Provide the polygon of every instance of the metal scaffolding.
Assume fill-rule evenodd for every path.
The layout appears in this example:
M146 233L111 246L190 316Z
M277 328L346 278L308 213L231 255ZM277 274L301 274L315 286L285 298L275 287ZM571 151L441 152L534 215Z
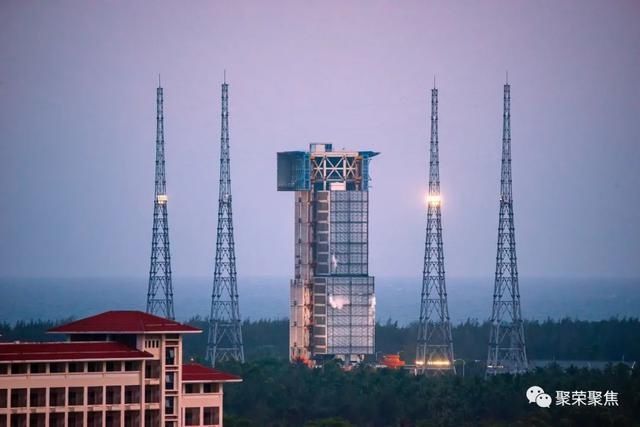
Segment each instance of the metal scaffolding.
M290 356L291 361L299 360L312 364L321 362L325 359L336 357L350 363L362 361L366 355L374 354L375 310L374 279L368 275L368 162L378 153L370 152L334 151L331 144L312 144L309 152L278 152L278 191L295 191L295 275L291 283Z

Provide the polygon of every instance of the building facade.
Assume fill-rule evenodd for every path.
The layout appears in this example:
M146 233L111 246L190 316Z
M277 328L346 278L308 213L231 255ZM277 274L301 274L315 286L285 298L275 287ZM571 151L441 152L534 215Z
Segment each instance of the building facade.
M367 151L334 151L331 144L311 144L309 152L295 151L278 153L278 191L294 191L295 197L295 274L290 284L290 359L312 364L328 358L339 358L348 363L356 363L374 353L375 307L374 278L368 275L368 217L369 161L378 153Z
M53 328L48 332L67 335L68 340L64 342L32 343L0 343L0 427L60 427L64 426L111 427L135 427L222 426L223 406L223 387L225 383L242 381L239 377L194 363L182 364L182 334L201 333L199 329L170 320L138 311L111 311Z

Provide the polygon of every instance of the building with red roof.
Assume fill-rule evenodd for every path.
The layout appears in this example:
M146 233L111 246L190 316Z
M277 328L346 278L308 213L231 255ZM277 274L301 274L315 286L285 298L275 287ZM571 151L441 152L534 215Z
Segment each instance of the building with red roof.
M173 333L201 333L200 329L151 314L139 311L109 311L103 313L75 321L50 329L49 333L70 334L139 334L162 333L166 334Z
M31 426L54 427L62 426L113 427L145 426L149 427L222 426L223 412L223 387L225 383L241 382L240 377L195 363L183 364L182 334L202 332L194 327L139 311L110 311L52 328L49 333L67 334L68 340L64 342L30 343L0 343L0 427L13 426L24 427Z

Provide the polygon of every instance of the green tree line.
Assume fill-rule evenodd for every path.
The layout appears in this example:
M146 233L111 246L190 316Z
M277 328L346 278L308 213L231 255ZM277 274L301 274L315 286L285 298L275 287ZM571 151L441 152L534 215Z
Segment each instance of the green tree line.
M525 321L525 332L528 357L532 359L561 360L579 360L626 361L640 360L640 320L636 318L615 318L598 321L567 320ZM246 357L248 361L264 358L288 359L288 319L269 320L244 321L242 326ZM389 321L376 325L376 350L381 354L400 353L402 359L410 362L415 359L415 343L417 335L417 325L400 326L397 322ZM469 320L452 327L455 357L467 360L484 360L486 356L489 331L488 323ZM0 341L53 341L63 339L58 335L47 334L46 331L54 326L72 320L66 319L57 321L41 320L22 321L12 324L0 322ZM187 335L184 340L185 354L188 359L200 360L205 353L208 327L205 318L193 317L187 322L203 330L203 334Z
M333 363L314 369L280 360L267 359L243 364L225 364L219 368L242 375L243 383L225 385L225 427L251 427L255 426L278 427L298 426L313 427L345 427L352 426L375 427L394 427L541 426L577 426L592 427L640 425L640 371L621 364L609 366L602 370L594 370L571 368L563 370L556 366L536 369L521 376L501 375L485 379L482 375L462 376L417 376L406 370L377 369L364 365L348 371ZM590 390L605 392L610 390L618 393L618 406L556 406L556 391L586 391ZM553 407L542 408L528 402L525 392L532 385L539 385L554 399Z
M524 326L528 357L532 359L553 360L575 360L626 361L640 360L640 320L636 318L611 319L598 321L566 320L526 321ZM288 319L275 320L247 321L243 323L243 332L246 358L251 361L260 358L288 359ZM400 326L397 322L389 321L376 325L376 351L380 354L400 353L402 359L408 362L415 361L417 325ZM469 360L486 360L489 334L489 322L480 323L474 320L468 320L452 327L455 358ZM185 336L185 351L188 357L198 360L205 352L207 338L206 334ZM192 318L189 323L206 331L207 325L205 320L198 318Z

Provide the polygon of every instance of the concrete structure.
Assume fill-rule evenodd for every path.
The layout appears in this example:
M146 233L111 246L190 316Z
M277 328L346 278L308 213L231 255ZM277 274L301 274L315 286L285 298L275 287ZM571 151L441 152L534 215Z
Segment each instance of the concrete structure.
M337 357L349 363L355 363L374 353L375 311L374 278L368 275L368 217L369 161L378 153L367 151L334 151L331 144L311 144L310 151L278 152L278 191L295 191L295 277L291 282L290 359L312 364L327 358Z
M107 427L160 426L167 427L190 426L222 426L223 408L223 383L240 382L241 378L194 363L182 364L182 334L202 332L194 327L138 311L110 311L51 329L51 333L66 334L69 341L46 343L0 343L0 427L10 426L23 427L30 426L55 427L68 426Z

